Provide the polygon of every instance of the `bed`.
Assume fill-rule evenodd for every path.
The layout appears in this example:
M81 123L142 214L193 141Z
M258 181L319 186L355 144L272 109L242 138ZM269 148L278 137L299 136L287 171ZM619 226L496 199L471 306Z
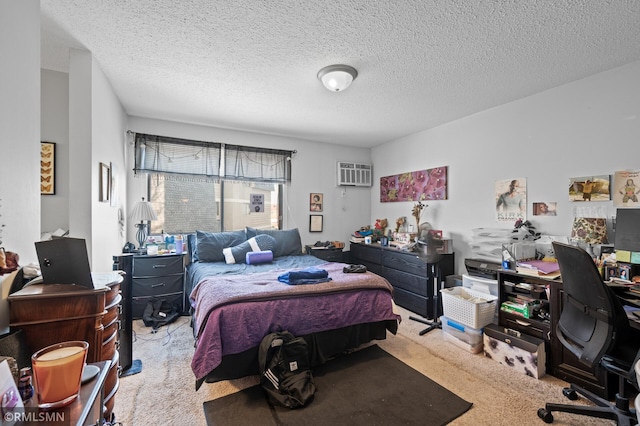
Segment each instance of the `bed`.
M344 263L328 262L303 253L298 230L267 231L249 228L244 231L210 233L198 231L187 238L190 261L186 269L186 292L189 296L195 340L195 350L191 365L196 379L196 390L204 383L234 379L258 373L257 348L264 335L277 330L287 330L295 335L304 337L309 346L312 366L321 364L335 355L358 347L373 340L385 340L387 332L396 333L400 316L396 313L392 295L392 288L387 280L373 273L343 273ZM222 252L227 247L246 247L247 241L265 238L257 235L268 235L273 244L268 251L272 253L272 262L251 264L241 261L229 264ZM330 280L305 285L292 285L279 281L278 277L291 275L307 268L326 272Z

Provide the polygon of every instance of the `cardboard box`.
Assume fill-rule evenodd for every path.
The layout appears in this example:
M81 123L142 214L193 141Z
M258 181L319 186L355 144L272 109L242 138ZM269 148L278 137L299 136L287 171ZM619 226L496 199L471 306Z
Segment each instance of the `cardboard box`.
M488 324L484 329L484 352L485 356L511 368L520 373L539 379L545 374L546 368L545 342L541 339L530 336L492 324Z

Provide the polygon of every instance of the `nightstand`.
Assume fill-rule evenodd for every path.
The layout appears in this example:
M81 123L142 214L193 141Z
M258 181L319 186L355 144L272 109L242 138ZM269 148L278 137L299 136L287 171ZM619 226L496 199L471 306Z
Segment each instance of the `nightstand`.
M162 255L133 255L131 297L132 295L132 319L141 319L148 302L154 300L163 299L172 304L178 304L180 313L184 311L184 254L166 254Z
M305 253L311 255L326 261L335 262L344 262L344 255L343 248L335 248L317 247L310 245L305 245Z

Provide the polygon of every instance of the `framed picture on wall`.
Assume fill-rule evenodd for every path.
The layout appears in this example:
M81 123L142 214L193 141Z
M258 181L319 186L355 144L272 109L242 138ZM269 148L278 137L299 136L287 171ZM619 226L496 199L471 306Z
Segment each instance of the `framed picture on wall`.
M321 193L311 193L310 196L310 211L317 212L322 212L323 210L323 194Z
M99 166L99 202L109 202L110 196L110 166L106 164L101 162Z
M309 233L310 232L322 232L323 228L323 215L310 215Z
M55 195L55 150L56 144L51 142L41 142L41 195Z

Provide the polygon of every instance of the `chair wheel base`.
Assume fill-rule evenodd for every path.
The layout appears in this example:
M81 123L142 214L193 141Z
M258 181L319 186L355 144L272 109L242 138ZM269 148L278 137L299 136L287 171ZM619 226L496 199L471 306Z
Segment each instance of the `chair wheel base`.
M564 396L568 398L569 399L574 401L578 399L578 395L576 391L574 389L570 388L564 388L562 392Z
M552 413L547 411L545 408L539 408L537 412L538 417L544 421L544 422L550 424L551 422L552 424L554 419Z

